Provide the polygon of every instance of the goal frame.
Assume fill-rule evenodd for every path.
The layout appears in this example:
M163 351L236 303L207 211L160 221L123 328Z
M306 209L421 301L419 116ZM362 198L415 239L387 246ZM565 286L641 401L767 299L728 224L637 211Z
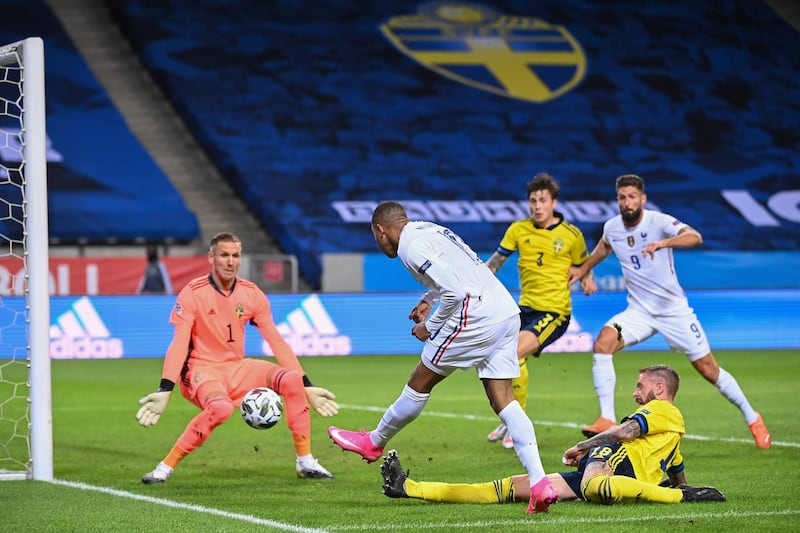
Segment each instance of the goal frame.
M24 183L23 190L23 257L27 279L25 295L26 302L29 369L30 429L30 468L22 473L0 473L0 479L28 479L51 481L53 476L52 403L49 328L50 317L49 300L48 235L46 136L44 53L43 38L29 37L20 41L0 46L0 66L19 62L22 69L22 142Z

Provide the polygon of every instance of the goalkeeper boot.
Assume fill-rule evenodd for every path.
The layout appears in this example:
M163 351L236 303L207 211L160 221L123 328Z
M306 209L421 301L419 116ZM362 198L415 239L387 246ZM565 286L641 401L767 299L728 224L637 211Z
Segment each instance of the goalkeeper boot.
M492 431L488 434L487 439L490 442L495 442L502 439L506 436L508 431L507 426L503 422Z
M312 456L306 457L298 457L296 461L296 469L297 477L301 478L316 479L334 479L334 475L321 465L317 459Z
M529 505L527 511L529 513L548 512L549 506L558 502L558 494L549 479L545 476L541 480L531 487Z
M749 425L749 428L755 440L757 447L763 449L767 449L771 447L771 436L760 414L759 413L756 421Z
M405 488L405 482L408 476L408 472L403 471L397 452L391 449L386 456L381 467L381 472L383 479L383 493L387 496L393 498L408 498Z
M603 417L599 417L591 426L583 427L582 432L585 437L590 438L597 434L602 432L616 425L614 421Z
M682 486L681 489L683 495L681 503L710 502L725 502L727 497L717 489L709 486L703 487Z
M146 484L157 484L164 483L174 470L163 462L160 462L153 471L145 474L142 478L142 482Z
M371 441L369 432L362 430L358 432L344 430L333 426L329 426L328 431L329 435L332 440L345 451L351 451L360 455L368 463L374 462L382 456L384 447L375 446Z

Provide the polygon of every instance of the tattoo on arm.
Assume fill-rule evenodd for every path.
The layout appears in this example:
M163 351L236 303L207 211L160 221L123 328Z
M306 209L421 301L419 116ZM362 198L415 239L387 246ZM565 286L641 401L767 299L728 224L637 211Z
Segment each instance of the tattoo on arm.
M642 433L638 423L634 420L628 420L623 423L615 426L586 440L579 442L576 446L581 450L588 450L595 447L607 444L632 441Z
M486 264L489 269L495 274L504 264L507 261L508 257L502 255L497 252L494 252L491 257L487 260Z

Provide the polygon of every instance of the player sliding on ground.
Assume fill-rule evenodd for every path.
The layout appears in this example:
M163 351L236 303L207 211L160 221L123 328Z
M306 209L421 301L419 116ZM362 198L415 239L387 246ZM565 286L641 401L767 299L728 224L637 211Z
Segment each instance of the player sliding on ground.
M727 498L714 487L693 487L687 484L679 442L685 432L683 417L673 401L679 387L679 377L676 371L664 364L642 368L633 395L640 408L620 423L568 449L562 458L565 464L578 467L576 471L548 474L548 478L557 491L559 501L580 500L603 504L652 502L659 503L724 502ZM483 483L465 484L413 481L403 470L396 451L391 450L384 459L382 470L384 495L395 498L414 498L437 502L460 503L503 503L528 500L528 476L523 474Z

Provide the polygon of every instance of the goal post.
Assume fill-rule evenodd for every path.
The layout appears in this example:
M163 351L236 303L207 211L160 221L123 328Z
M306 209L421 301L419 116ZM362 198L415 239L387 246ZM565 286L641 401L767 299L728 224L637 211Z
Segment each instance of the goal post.
M48 481L53 479L52 409L49 334L50 311L49 307L48 230L44 56L43 40L37 36L0 47L0 257L13 257L21 260L24 292L24 303L14 305L15 296L12 289L3 288L0 297L0 327L25 329L18 335L4 335L0 341L0 479L30 479ZM18 284L12 280L8 287L14 287Z

